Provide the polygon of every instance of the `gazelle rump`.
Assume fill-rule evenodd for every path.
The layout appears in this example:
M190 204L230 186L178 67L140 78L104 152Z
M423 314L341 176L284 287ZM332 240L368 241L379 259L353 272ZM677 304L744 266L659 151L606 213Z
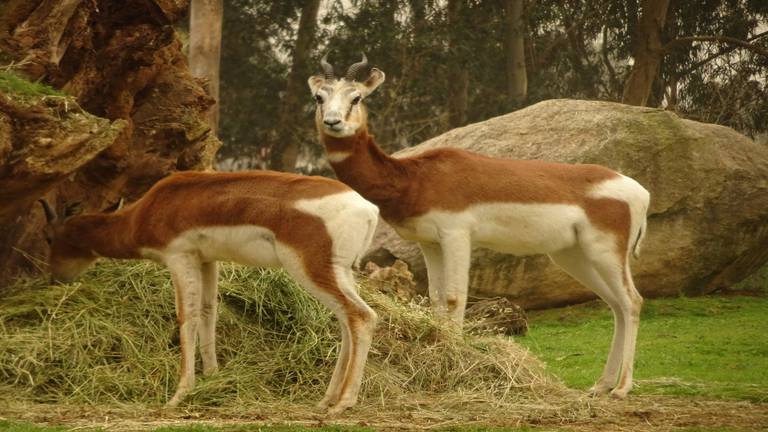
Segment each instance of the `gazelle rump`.
M603 373L591 391L595 393L610 393L616 397L625 397L632 385L632 371L642 298L634 287L630 270L630 254L637 254L645 231L649 194L637 181L602 166L491 158L459 149L433 149L412 157L392 158L379 148L367 128L367 113L361 101L384 81L385 74L374 67L362 82L355 81L355 74L368 65L364 55L363 60L352 66L344 78L335 78L332 66L323 58L324 75L309 77L308 83L316 102L316 127L337 177L379 207L382 216L404 239L418 241L427 266L431 304L436 314L447 316L461 326L467 299L471 247L479 246L517 255L545 254L574 278L593 291L609 305L614 314L614 333L611 349Z
M215 351L215 326L217 318L217 261L231 261L259 267L283 267L303 287L334 312L340 322L342 341L336 366L321 406L335 414L355 404L377 315L357 294L352 268L371 243L378 217L378 209L344 184L330 179L264 171L237 173L182 172L159 181L138 201L117 212L84 214L59 221L49 205L43 202L49 222L47 229L51 243L50 268L55 279L70 280L87 268L97 257L148 258L164 264L169 268L176 296L176 310L180 329L181 369L178 387L168 405L176 406L194 385L195 346L199 338L204 375L218 369Z

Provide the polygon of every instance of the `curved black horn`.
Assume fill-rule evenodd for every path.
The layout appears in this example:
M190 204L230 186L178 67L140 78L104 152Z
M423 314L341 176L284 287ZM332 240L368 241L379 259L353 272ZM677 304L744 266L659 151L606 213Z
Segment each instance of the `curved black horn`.
M42 206L43 207L46 218L46 219L49 224L56 221L57 220L57 216L55 212L51 207L47 201L43 199L39 199L38 201Z
M333 66L327 62L327 59L328 53L326 53L321 60L321 64L324 74L326 80L331 80L335 79Z
M362 61L352 64L348 69L345 78L350 81L354 80L357 74L368 66L368 61L366 55L362 52Z

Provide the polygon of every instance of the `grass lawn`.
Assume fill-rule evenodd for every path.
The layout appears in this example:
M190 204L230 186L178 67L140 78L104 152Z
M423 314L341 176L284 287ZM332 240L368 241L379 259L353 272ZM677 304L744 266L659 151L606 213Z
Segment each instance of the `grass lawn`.
M702 397L748 400L759 402L768 402L768 296L712 296L708 297L646 300L642 314L639 333L635 367L636 386L632 394L697 395ZM572 388L588 389L599 376L607 356L613 329L612 316L607 306L599 302L564 308L530 312L530 334L515 339L529 348L548 364L548 369Z

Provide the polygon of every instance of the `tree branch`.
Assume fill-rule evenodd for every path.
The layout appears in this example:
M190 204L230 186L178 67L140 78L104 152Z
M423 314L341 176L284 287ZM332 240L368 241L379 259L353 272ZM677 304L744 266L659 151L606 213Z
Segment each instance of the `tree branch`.
M665 54L670 51L691 43L699 41L726 43L750 50L763 56L768 57L768 50L743 40L727 36L692 36L686 37L678 38L666 44L662 49Z
M692 66L679 73L675 75L680 76L684 76L692 72L702 66L708 63L714 59L720 56L731 52L738 48L738 46L730 45L721 49L717 52L695 63ZM768 30L748 38L745 42L752 42L763 37L764 36L768 35Z

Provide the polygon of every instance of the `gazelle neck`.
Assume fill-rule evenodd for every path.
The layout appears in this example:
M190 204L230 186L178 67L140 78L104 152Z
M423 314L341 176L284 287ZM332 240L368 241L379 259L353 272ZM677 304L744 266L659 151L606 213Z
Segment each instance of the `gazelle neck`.
M378 206L385 220L398 220L402 218L398 209L398 204L402 198L409 190L406 173L407 167L403 161L391 157L384 153L375 142L373 136L369 134L366 128L362 128L355 135L347 137L334 137L320 132L321 140L325 147L331 164L339 180L350 186L365 198Z

